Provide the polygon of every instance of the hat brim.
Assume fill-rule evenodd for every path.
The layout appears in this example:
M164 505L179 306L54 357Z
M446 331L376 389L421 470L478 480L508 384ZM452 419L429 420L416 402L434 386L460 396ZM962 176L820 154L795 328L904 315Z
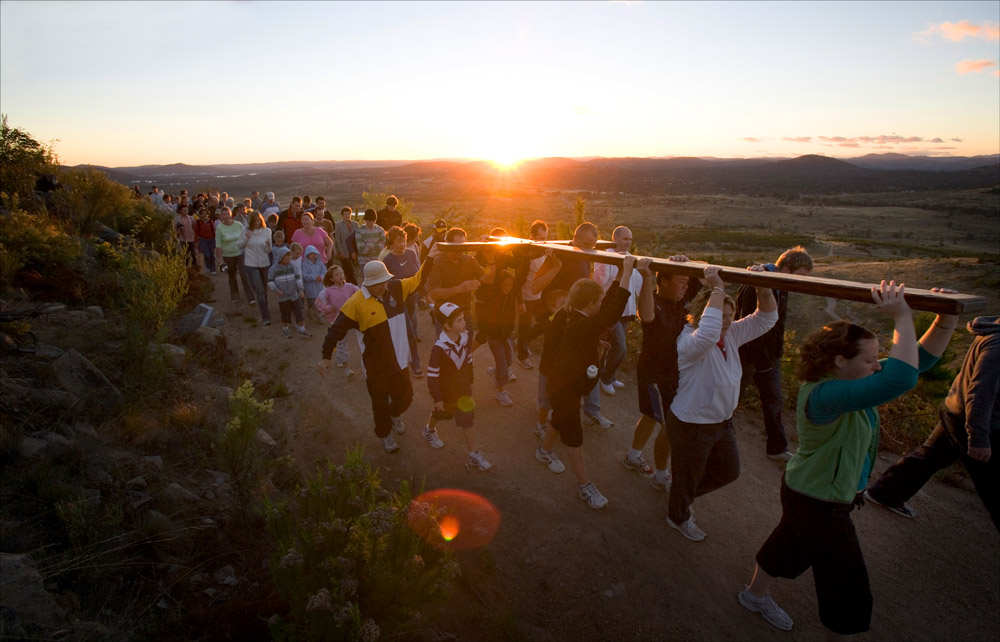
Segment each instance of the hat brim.
M370 279L366 277L362 284L366 287L369 287L383 283L391 280L392 276L391 274L385 274Z

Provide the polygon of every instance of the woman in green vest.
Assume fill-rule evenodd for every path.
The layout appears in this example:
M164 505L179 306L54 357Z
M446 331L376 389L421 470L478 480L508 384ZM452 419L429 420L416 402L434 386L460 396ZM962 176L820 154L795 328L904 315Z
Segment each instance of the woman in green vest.
M883 281L880 288L872 288L872 296L879 309L894 321L893 341L887 360L878 360L879 344L873 331L845 321L834 322L811 334L801 346L798 374L801 380L797 408L799 449L789 462L781 485L782 519L757 554L754 577L750 585L737 596L742 605L781 630L792 630L792 619L771 599L769 590L778 576L793 579L812 567L821 623L828 629L828 639L846 639L869 628L872 610L872 599L866 567L850 514L860 501L878 451L879 421L877 406L897 398L916 386L918 373L931 367L945 350L958 317L940 314L920 341L916 341L912 313L904 298L904 286Z

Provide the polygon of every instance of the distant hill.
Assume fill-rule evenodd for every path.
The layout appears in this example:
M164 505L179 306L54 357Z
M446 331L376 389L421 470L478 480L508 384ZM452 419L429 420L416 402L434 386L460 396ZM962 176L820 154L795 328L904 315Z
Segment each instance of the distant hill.
M140 181L139 177L135 175L116 168L114 169L103 166L81 164L72 167L76 169L91 168L103 172L110 178L115 181L131 185Z
M1000 154L965 157L948 157L914 156L896 153L886 153L882 154L870 154L850 159L849 163L862 167L873 169L906 170L942 171L954 171L992 165L1000 163Z

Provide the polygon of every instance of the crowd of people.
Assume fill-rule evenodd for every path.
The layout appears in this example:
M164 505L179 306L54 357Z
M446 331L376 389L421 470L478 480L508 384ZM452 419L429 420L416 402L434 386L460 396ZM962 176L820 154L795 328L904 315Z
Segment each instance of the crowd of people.
M494 365L484 371L500 407L514 404L506 385L517 378L514 366L537 375L536 459L554 474L567 470L555 448L561 443L575 479L577 496L593 509L610 503L590 477L583 454L584 422L606 431L614 423L601 412L601 397L621 394L627 385L616 376L624 362L626 337L638 321L642 336L636 371L637 423L620 462L669 496L665 522L693 542L707 537L694 518L695 499L737 481L741 467L732 417L749 382L759 389L767 440L765 456L786 465L780 488L783 517L757 553L752 581L737 595L739 603L779 629L791 630L792 620L769 595L776 578L795 578L812 567L821 620L832 636L848 636L868 630L873 600L851 512L867 500L910 518L916 512L906 503L935 472L961 459L999 531L998 466L991 454L1000 424L1000 328L996 317L978 318L967 327L977 337L942 409L939 426L920 449L904 457L869 487L879 441L879 406L907 392L942 355L959 320L941 313L918 342L903 284L884 283L872 290L873 303L895 323L889 357L880 360L876 334L858 325L839 320L811 333L798 348L800 357L797 411L798 449L792 453L782 424L781 369L788 292L744 285L731 297L717 266L705 265L700 279L652 269L650 259L631 256L632 232L622 225L611 232L622 267L589 260L600 234L591 222L579 225L570 244L579 254L526 245L442 251L437 243L464 244L468 233L439 220L422 240L420 227L403 221L393 196L382 210L367 209L359 223L347 206L334 222L323 198L295 197L285 211L269 192L263 201L256 192L237 206L227 194L181 195L175 204L177 239L192 261L200 250L206 271L226 270L232 300L240 305L239 286L268 326L267 290L276 293L285 336L308 335L306 316L327 326L318 370L327 376L335 365L351 377L348 335L355 334L377 435L385 452L397 452L414 392L412 380L425 376L418 335L418 310L429 309L436 339L426 354L427 392L434 406L420 433L431 449L445 446L437 428L451 419L462 430L470 469L492 469L475 429L474 354L487 345ZM808 275L814 264L803 247L787 249L774 263L749 267L753 271ZM536 220L528 229L532 241L547 241L548 224ZM655 431L652 466L642 453ZM537 366L530 351L540 337L542 345ZM170 209L173 200L152 195L157 205ZM494 228L489 236L506 236L504 229ZM687 256L673 255L669 261L688 262Z

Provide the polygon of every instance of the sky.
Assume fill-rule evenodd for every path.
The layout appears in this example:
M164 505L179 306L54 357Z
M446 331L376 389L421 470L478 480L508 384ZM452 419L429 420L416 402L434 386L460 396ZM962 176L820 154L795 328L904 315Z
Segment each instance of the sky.
M125 166L179 162L199 164L310 160L481 158L503 161L545 156L700 156L733 157L823 155L844 157L883 152L963 156L1000 153L1000 2L557 2L443 2L57 2L0 0L0 109L10 124L54 145L62 163Z

